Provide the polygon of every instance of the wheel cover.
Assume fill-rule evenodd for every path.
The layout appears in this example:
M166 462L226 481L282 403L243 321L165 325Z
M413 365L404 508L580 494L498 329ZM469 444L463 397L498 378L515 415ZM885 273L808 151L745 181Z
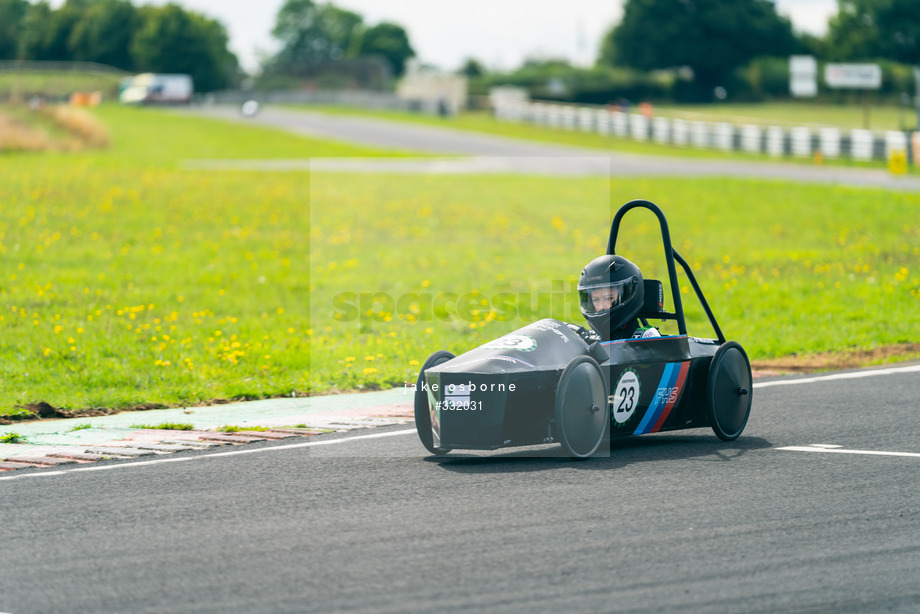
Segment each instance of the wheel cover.
M586 458L595 453L605 434L609 419L606 409L606 386L600 367L589 357L583 356L575 359L567 366L560 380L557 390L555 412L557 437L565 450L572 458Z
M732 440L738 437L744 429L749 416L752 400L752 380L749 360L740 345L731 342L721 348L714 357L710 372L708 393L710 418L714 432L723 440Z
M452 353L443 350L434 353L427 359L420 370L417 380L414 402L414 416L418 437L425 448L432 454L441 455L451 452L449 448L434 447L431 420L431 410L427 393L423 391L424 375L426 370L454 358Z

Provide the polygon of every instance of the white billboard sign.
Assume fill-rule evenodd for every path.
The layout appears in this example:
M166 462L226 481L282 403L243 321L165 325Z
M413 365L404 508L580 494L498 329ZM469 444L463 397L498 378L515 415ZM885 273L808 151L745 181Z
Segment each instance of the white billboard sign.
M789 57L790 91L791 95L797 97L813 97L818 94L817 77L818 72L816 59L812 56L808 55L795 55Z
M867 89L880 89L882 80L882 71L878 64L826 64L825 69L825 82L829 87L838 88Z

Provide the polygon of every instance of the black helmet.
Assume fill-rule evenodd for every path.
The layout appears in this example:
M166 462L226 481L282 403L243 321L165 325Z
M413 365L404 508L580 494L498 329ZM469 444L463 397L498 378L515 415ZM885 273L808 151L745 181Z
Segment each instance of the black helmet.
M644 302L644 286L641 272L637 266L623 257L614 255L606 255L595 259L584 268L577 287L581 311L593 329L604 339L610 339L613 332L630 322L639 312Z

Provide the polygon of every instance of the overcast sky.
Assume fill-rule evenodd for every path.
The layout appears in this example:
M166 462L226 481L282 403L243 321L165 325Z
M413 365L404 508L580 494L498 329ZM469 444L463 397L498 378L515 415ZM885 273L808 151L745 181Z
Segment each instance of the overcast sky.
M491 68L506 69L517 67L525 58L537 56L566 57L584 66L593 63L603 35L621 16L623 0L468 0L449 2L442 0L333 0L334 5L359 13L370 26L384 20L397 22L408 31L411 43L423 62L437 65L445 69L456 69L467 57L474 57ZM277 49L270 33L282 0L171 0L175 3L217 19L226 26L231 38L231 48L247 70L253 70L258 65L258 49L268 53ZM825 33L828 17L836 12L836 0L776 0L778 11L790 17L796 29L818 34ZM135 4L164 4L167 0L134 0Z

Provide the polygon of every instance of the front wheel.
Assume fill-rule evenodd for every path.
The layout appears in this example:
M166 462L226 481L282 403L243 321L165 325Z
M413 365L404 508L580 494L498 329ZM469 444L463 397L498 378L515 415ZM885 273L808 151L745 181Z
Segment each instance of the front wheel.
M427 393L422 389L425 382L424 374L426 370L443 363L455 357L450 351L440 350L430 355L421 368L416 384L414 403L414 414L416 427L419 438L424 447L431 453L437 455L443 455L451 452L449 448L436 447L433 442L431 415L431 409Z
M561 376L557 387L555 401L555 433L565 452L573 459L584 460L595 454L607 432L609 425L606 385L601 369L597 362L589 356L584 355L575 357L568 363Z
M732 441L739 437L746 425L750 412L752 401L752 374L749 360L742 346L735 342L731 341L724 344L718 349L713 357L710 367L707 392L707 409L713 431L722 441Z

